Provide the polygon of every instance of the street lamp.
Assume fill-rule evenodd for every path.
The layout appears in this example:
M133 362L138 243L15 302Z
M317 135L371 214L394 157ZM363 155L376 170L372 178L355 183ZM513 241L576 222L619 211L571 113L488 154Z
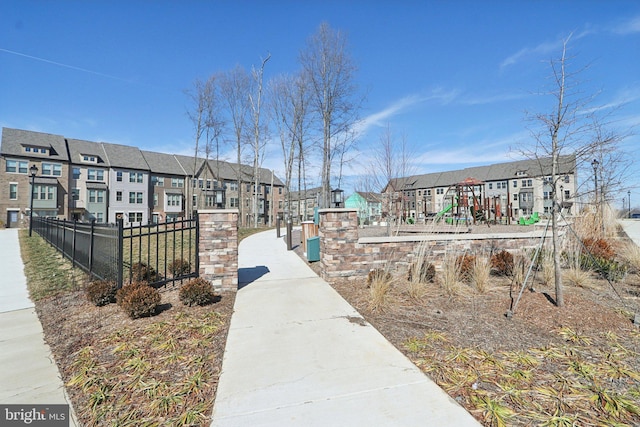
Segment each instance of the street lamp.
M630 193L630 189L628 192L627 202L628 200L628 218L631 218L631 210L630 205L631 207Z
M332 199L333 204L335 208L340 208L343 202L344 198L344 191L338 188L331 191Z
M36 165L35 164L30 167L31 185L30 205L29 222L29 237L33 236L32 235L32 227L33 211L34 191L35 177L38 171L38 169Z

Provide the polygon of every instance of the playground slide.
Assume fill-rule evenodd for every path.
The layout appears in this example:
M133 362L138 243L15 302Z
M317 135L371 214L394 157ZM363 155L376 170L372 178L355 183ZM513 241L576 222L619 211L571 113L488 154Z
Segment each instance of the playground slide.
M457 204L451 204L439 212L438 212L437 216L442 216L446 213L452 209L452 208L457 206Z
M522 225L532 225L540 221L539 215L538 212L534 212L530 217L525 219L526 218L522 217L519 220L519 224Z

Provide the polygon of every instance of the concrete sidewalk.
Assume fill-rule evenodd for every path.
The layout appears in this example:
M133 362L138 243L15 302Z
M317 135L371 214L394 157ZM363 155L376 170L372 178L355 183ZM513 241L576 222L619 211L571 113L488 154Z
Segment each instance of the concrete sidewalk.
M44 340L42 327L28 294L20 251L17 229L0 229L0 246L2 253L0 260L0 271L2 275L2 284L0 288L0 404L69 404L58 369ZM69 425L76 425L73 419ZM70 414L74 412L70 406Z
M636 219L620 219L619 222L628 236L636 245L640 246L640 220Z
M371 326L329 285L321 279L292 251L288 252L283 239L277 239L275 230L268 230L241 241L239 256L239 275L240 287L235 302L211 426L224 427L245 426L480 426L478 422L425 375Z

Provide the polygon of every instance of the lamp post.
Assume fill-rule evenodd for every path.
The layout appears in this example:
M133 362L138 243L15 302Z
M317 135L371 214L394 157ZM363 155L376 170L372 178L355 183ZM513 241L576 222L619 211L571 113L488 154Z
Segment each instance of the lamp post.
M628 218L631 218L631 210L630 205L631 207L630 193L630 189L627 194L628 210Z
M36 165L35 164L30 167L31 185L30 205L29 220L29 237L33 236L32 235L32 227L33 211L34 191L35 177L38 171L38 169Z

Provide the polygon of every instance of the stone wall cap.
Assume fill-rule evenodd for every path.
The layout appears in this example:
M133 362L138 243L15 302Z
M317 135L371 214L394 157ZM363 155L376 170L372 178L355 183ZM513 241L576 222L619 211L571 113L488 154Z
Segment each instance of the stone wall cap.
M359 238L358 243L369 243L367 244L378 243L409 242L418 241L445 241L468 240L515 239L540 238L544 235L544 230L536 230L536 231L516 233L477 234L458 234L454 235L448 234L419 234L407 236L375 237L363 237ZM552 236L546 236L550 238Z
M197 212L200 213L208 214L215 213L239 213L239 209L202 209Z
M356 212L359 210L355 208L324 208L318 210L319 213L336 212Z

